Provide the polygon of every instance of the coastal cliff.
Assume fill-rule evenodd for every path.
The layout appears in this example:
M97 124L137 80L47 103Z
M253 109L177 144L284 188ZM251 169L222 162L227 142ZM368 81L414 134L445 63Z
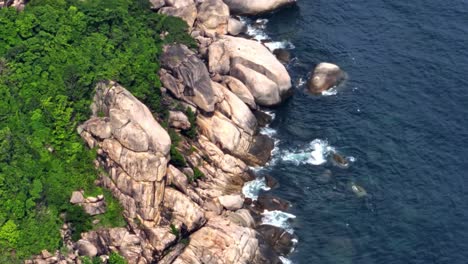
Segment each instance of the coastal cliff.
M272 226L260 226L262 207L275 202L256 202L255 209L242 193L243 184L255 177L249 166L263 166L269 161L274 144L271 138L259 133L260 127L265 125L264 120L257 120L261 106L276 106L291 94L291 80L285 67L262 43L237 36L245 26L236 17L232 17L230 4L219 0L195 1L150 1L154 11L180 17L188 23L192 37L197 41L198 49L194 50L182 44L164 46L160 61L162 68L158 73L162 84L162 104L168 112L167 120L154 116L149 108L119 83L110 80L97 83L92 104L92 116L76 129L88 147L97 151L95 165L103 169L96 184L109 190L122 206L127 227L107 228L82 233L78 242L66 241L78 256L101 257L105 261L112 252L117 252L130 263L281 263L279 256L287 255L293 246L290 234ZM88 214L99 214L105 211L103 198L85 197L78 189L72 196L70 202L81 205ZM67 258L43 253L27 263L80 263L80 258ZM292 1L270 1L262 11L257 4L251 12L235 10L234 13L253 14L268 12ZM243 4L246 11L250 9L248 1Z

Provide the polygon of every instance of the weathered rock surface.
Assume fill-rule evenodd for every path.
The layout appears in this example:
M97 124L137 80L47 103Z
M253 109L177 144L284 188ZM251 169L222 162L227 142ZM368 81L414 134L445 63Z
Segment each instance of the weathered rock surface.
M229 71L230 75L242 81L251 92L255 99L257 104L268 106L279 104L291 88L291 79L286 69L266 47L257 41L241 38L229 36L223 36L212 44L209 49L209 66L211 72L215 73L226 74L228 69L227 65L229 65Z
M168 134L154 119L147 107L139 101L125 89L116 83L111 82L98 84L92 108L94 117L78 127L78 132L87 142L90 147L98 147L103 154L103 163L109 170L109 176L103 176L102 180L105 187L109 188L124 206L125 210L125 216L132 219L137 217L150 226L158 223L160 219L160 209L164 195L166 168L168 160L168 155L171 142ZM103 131L111 130L111 133L99 133ZM105 117L97 117L98 113Z
M190 243L173 263L175 264L190 263L227 263L231 264L238 263L268 263L257 261L261 254L258 241L256 238L256 232L252 229L236 225L227 219L220 216L210 219L206 225L195 233L191 235Z
M231 91L241 100L252 109L256 109L257 107L255 101L255 99L249 89L239 80L233 77L229 76L225 76L223 79L223 84Z
M163 66L167 71L160 71L162 84L172 92L175 97L184 100L197 106L205 112L213 112L216 101L217 100L215 92L212 87L210 76L204 63L197 57L195 53L183 45L173 45L164 47L164 52L161 57L162 68ZM172 75L167 72L171 71Z
M149 0L151 5L151 9L156 10L157 10L164 6L165 4L165 0Z
M174 128L185 130L189 129L191 126L190 122L189 122L188 118L183 112L179 111L169 111L169 125Z
M229 18L228 23L228 33L231 35L236 36L240 34L245 32L247 29L246 25L244 23L237 19L233 18Z
M159 9L159 13L164 14L169 16L173 16L178 17L185 21L188 24L189 28L192 28L197 17L197 10L196 6L192 1L192 3L185 6L177 5L173 6L169 6L163 7Z
M84 211L88 214L93 216L95 215L102 214L106 212L106 204L104 200L104 196L102 195L97 196L99 197L89 197L85 198L82 191L75 191L74 193L73 191L70 201L70 203L79 205L79 206L83 207Z
M20 11L23 10L26 4L27 0L2 0L4 1L0 1L0 8L7 7L12 7Z
M344 79L345 75L343 71L336 65L329 63L321 63L316 66L312 75L308 82L307 86L310 92L315 94L319 94L337 85Z
M225 208L232 211L237 210L242 208L244 201L245 200L241 197L242 196L238 194L236 195L225 195L218 197L220 204Z
M213 36L217 34L225 35L228 31L229 9L227 5L221 0L204 0L198 7L197 24L197 28L203 31L206 35Z
M256 1L248 0L223 0L228 5L230 9L233 14L251 15L255 15L259 14L273 11L284 6L294 4L297 0L254 0Z
M121 255L127 259L129 263L147 263L143 256L142 239L138 235L132 234L125 228L112 228L110 229L103 229L96 231L92 231L82 234L82 239L78 241L77 245L85 245L87 251L91 253L96 252L97 255L107 255L111 253L111 250L116 250Z
M172 217L173 224L179 227L183 224L189 232L193 231L201 227L205 222L204 214L202 209L198 205L185 195L171 188L166 188L165 196L164 201L165 210L171 213Z
M283 229L275 226L267 225L262 225L257 228L257 230L263 237L268 244L272 247L274 251L281 255L287 255L291 252L294 247L294 241L298 239L293 234L289 233Z

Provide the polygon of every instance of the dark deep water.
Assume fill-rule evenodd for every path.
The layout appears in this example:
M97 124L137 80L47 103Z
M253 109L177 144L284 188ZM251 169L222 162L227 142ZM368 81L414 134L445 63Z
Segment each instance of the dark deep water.
M419 1L396 0L388 1L340 0L299 0L298 6L280 11L268 17L266 33L276 40L290 40L296 47L291 53L298 59L288 67L295 85L301 77L305 79L310 69L318 62L326 61L338 64L348 73L349 79L335 96L310 96L297 87L294 96L275 111L276 117L271 126L277 131L276 138L280 140L277 161L265 171L279 180L281 186L271 192L288 200L294 205L289 211L297 216L292 224L299 239L298 247L289 258L295 263L336 264L342 263L379 264L438 263L468 264L468 13L468 0L443 1L439 0ZM348 169L341 169L328 162L321 165L284 161L285 152L301 152L315 139L324 139L343 155L357 158ZM366 189L368 195L360 199L351 191L352 182ZM326 169L332 170L332 177L328 179L322 175Z

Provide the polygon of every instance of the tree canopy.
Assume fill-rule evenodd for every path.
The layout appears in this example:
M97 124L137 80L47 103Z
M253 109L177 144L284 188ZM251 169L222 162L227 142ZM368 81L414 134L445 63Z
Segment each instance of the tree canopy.
M119 82L150 107L156 113L162 110L160 106L160 82L157 73L159 66L158 57L164 44L176 42L194 47L195 43L187 33L187 24L179 19L150 12L148 0L32 0L21 13L11 8L0 9L0 233L0 263L13 263L38 253L43 249L53 250L61 247L59 230L64 220L61 214L68 213L68 220L74 222L77 233L91 228L89 216L68 203L72 191L82 189L89 193L97 192L94 184L97 174L92 162L96 155L94 151L87 149L76 132L76 126L90 116L89 108L95 84L99 81L111 79ZM119 217L120 206L115 205L107 217L101 215L101 221L109 225L123 224ZM168 32L167 36L161 39L161 32ZM105 198L112 200L111 194Z

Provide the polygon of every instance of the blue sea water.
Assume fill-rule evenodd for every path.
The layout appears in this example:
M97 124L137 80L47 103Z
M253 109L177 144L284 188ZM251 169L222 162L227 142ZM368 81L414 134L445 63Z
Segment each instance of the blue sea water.
M298 5L267 16L266 33L275 40L288 40L296 47L291 52L295 58L288 68L296 87L294 96L275 110L276 117L271 126L276 132L278 150L272 163L264 172L270 174L279 180L280 187L270 192L290 201L292 205L290 212L297 216L291 223L300 240L290 259L295 263L336 264L419 264L468 264L468 0L391 1L375 0L299 0ZM348 79L335 96L313 96L303 92L303 82L314 65L323 61L335 63L347 72ZM315 150L324 154L327 146L354 160L347 169L334 166L329 157L323 156L325 163L319 164L301 156ZM363 187L368 195L360 198L352 190L353 184ZM316 139L326 140L321 151L309 144Z

